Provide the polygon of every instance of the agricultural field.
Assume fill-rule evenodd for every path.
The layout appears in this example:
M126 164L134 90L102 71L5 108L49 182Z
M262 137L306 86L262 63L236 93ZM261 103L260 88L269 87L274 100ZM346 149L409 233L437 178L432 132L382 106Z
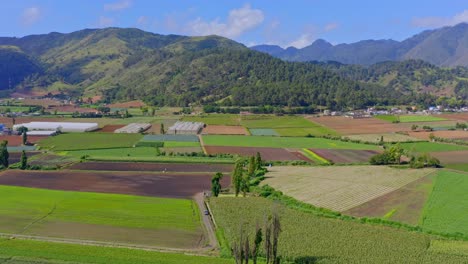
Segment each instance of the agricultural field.
M0 202L0 232L7 233L62 238L137 244L153 246L185 248L192 248L199 247L199 238L203 235L198 208L193 201L184 199L173 199L97 193L73 192L58 191L7 186L0 186L0 191L6 196Z
M240 125L240 116L236 114L205 114L207 115L193 116L184 116L181 121L197 122L201 122L206 124L207 125L219 125L236 126Z
M468 122L468 113L452 113L450 114L443 114L439 115L440 117L452 120L461 121L463 121Z
M319 263L464 263L468 259L464 256L434 252L428 249L428 245L433 238L427 235L383 226L363 224L356 222L325 218L295 209L292 209L268 199L257 197L238 198L228 197L210 198L210 205L217 223L220 229L219 233L224 235L227 241L234 241L238 238L241 226L250 232L250 238L253 239L253 235L257 222L261 227L267 217L274 210L279 212L282 232L280 233L278 246L279 254L284 259L292 261L308 260ZM263 255L263 244L260 251Z
M316 148L347 149L377 150L378 150L380 146L353 143L327 139L323 138L308 138L286 137L249 136L235 136L213 135L203 135L203 141L205 146L226 146L249 147L259 147L282 148Z
M41 153L43 154L32 156L34 157L28 158L28 164L31 165L36 165L50 167L57 167L55 166L63 167L79 161L80 160L76 157L63 155L59 155L48 153Z
M316 123L334 130L338 133L342 135L369 134L392 133L400 131L405 131L410 130L410 126L403 124L398 124L390 123L386 121L375 118L360 118L356 119L339 116L323 116L319 117L311 117L308 119Z
M268 169L267 179L263 183L271 186L296 199L316 206L330 209L342 212L350 209L396 190L408 184L433 172L433 169L398 169L382 166L338 166L316 167L303 167L275 166Z
M7 140L8 142L8 146L22 146L22 136L20 135L0 135L0 142L4 140ZM40 136L28 136L27 139L28 142L32 144L38 143L38 142L47 138L48 137Z
M250 128L249 131L251 135L256 136L280 136L276 130L268 128Z
M123 171L119 172L113 171L68 171L64 170L60 171L30 171L8 170L0 173L0 184L3 185L49 189L88 192L96 192L122 194L148 196L153 196L175 198L189 198L199 192L210 189L211 185L211 179L214 173L169 172L139 172ZM230 182L230 176L225 176L222 181L222 186L228 186Z
M101 149L120 148L131 147L137 143L143 136L139 134L120 134L98 133L92 132L90 133L69 133L51 137L41 140L39 144L41 148L44 148L56 151L69 150Z
M143 141L153 141L166 142L170 141L181 142L199 142L199 139L197 135L146 135L140 140Z
M276 135L292 137L303 137L309 135L309 134L317 136L330 135L337 135L336 131L315 123L300 116L285 116L263 115L251 115L242 117L242 125L249 128L252 135ZM265 133L261 133L262 130L258 130L258 134L256 129L270 129L276 132Z
M101 132L114 133L114 131L121 128L125 126L126 125L106 125L104 126L98 131Z
M198 172L207 172L214 173L219 172L230 173L233 169L233 165L215 164L191 164L189 163L185 164L163 163L149 163L127 162L84 162L80 163L77 163L67 168L73 170L82 170L105 171L135 171L170 172L189 172L193 173Z
M380 151L370 150L362 150L332 149L308 149L311 151L321 157L327 160L337 164L342 163L368 163L371 157L381 152Z
M468 165L468 150L464 150L462 151L456 151L436 152L431 152L430 155L440 160L443 165L456 164L467 163Z
M67 264L71 263L78 264L92 263L101 264L106 264L110 263L117 264L133 264L137 263L146 264L177 264L182 263L205 264L235 264L234 260L215 257L211 257L191 255L180 253L168 253L146 250L88 245L48 242L31 240L13 239L2 238L0 241L0 262L7 264Z
M421 139L425 140L429 140L429 136L432 134L437 137L451 139L453 139L468 140L468 131L458 130L448 130L446 131L440 131L422 132L424 131L418 132L409 132L409 135L412 137Z
M450 169L461 171L468 172L468 162L466 163L461 163L449 164L445 164L444 167Z
M468 146L449 144L430 142L418 142L414 143L400 143L400 146L407 151L412 152L435 152L456 151L461 151L468 150Z
M438 174L431 194L424 208L422 220L422 227L431 230L447 233L461 233L468 236L468 216L467 212L468 204L468 174L460 172L441 170Z
M211 146L205 146L205 150L206 150L208 154L225 154L225 153L238 155L241 156L255 156L257 152L261 154L262 159L266 161L287 161L300 160L311 161L301 154L297 152L291 152L285 149L281 148L275 148L253 147L233 147Z
M437 173L435 172L406 185L394 191L367 202L342 213L358 217L369 217L380 218L405 223L416 226L420 224L421 219L424 206L429 196L432 191Z
M423 138L423 139L416 137L411 134L409 135L411 136L401 134L393 133L383 133L379 134L369 134L353 135L349 135L342 138L348 138L352 140L359 140L363 142L372 142L377 143L381 141L382 138L384 142L388 143L403 142L410 142L428 140Z
M203 129L202 133L204 134L215 135L249 135L249 132L244 127L240 126L236 126L216 125L208 125Z
M22 154L22 152L11 152L13 153L9 153L9 163L10 165L15 163L20 162ZM27 151L26 154L27 158L30 159L39 154L40 154L40 152L32 151Z
M447 119L440 117L436 116L422 115L397 115L399 116L393 115L379 115L374 117L378 118L378 119L390 122L394 122L398 121L402 123L426 122L443 121L447 120Z

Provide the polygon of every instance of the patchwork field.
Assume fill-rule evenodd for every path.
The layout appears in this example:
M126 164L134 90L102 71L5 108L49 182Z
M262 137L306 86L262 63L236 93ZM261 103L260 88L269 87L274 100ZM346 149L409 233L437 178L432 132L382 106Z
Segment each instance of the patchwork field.
M310 117L309 120L322 125L330 128L334 130L343 135L364 134L388 133L392 133L400 131L404 131L409 129L407 125L403 124L396 124L390 123L386 121L375 118L365 118L355 119L339 116L323 116L319 117Z
M409 132L409 135L412 137L421 139L425 140L429 140L429 135L432 134L437 137L452 139L461 139L468 140L468 131L458 130L452 131L448 130L446 131L442 131L422 132L424 131L418 132Z
M164 172L189 172L193 173L198 172L208 172L212 173L221 172L230 173L233 169L233 165L215 164L192 164L188 163L186 164L164 163L149 163L127 162L84 162L82 163L77 163L67 168L73 170L83 170L106 171L141 171Z
M468 122L468 113L454 113L452 114L443 114L439 115L440 117L452 120L463 121L464 121Z
M380 151L370 150L353 150L339 149L341 150L333 149L311 149L309 150L325 159L334 163L367 163L371 157L381 152Z
M467 212L468 204L468 174L462 172L458 173L453 171L440 170L435 181L434 187L424 209L422 220L422 227L431 230L448 233L461 233L468 236L468 216Z
M207 135L203 137L204 144L207 146L226 146L249 147L259 147L282 148L321 148L344 149L378 150L380 146L353 143L340 141L321 138L306 138L284 137L251 136L234 136L212 135Z
M275 148L253 147L233 147L211 146L205 146L205 150L206 150L208 154L226 154L224 153L234 154L242 156L255 156L258 151L260 153L263 160L272 161L284 161L303 160L310 161L305 157L301 154L297 152L290 152L284 149L280 148Z
M407 184L412 182L433 172L433 169L394 169L389 167L379 166L350 166L316 167L275 167L270 168L266 180L262 182L267 184L280 191L301 201L340 212L345 211L396 190Z
M68 264L72 263L77 264L91 263L104 264L112 263L115 264L153 264L156 262L159 264L177 264L182 263L205 264L235 264L234 260L215 257L198 256L192 255L171 253L123 248L73 244L46 242L30 240L12 239L0 239L0 259L1 263L10 264Z
M97 149L116 148L131 147L137 143L143 136L139 134L121 134L99 133L72 133L68 134L62 134L57 136L49 137L39 142L40 148L45 148L57 151L66 150L74 150Z
M445 164L444 167L447 168L460 171L468 172L468 162L466 163L459 163L449 164Z
M114 131L121 128L125 126L126 125L106 125L104 126L98 131L101 132L114 133Z
M247 130L243 127L241 126L236 126L216 125L207 125L203 130L203 134L224 135L247 135L249 134Z
M249 130L250 134L254 136L280 136L276 130L268 128L255 128L257 129L252 128L250 129Z
M4 140L7 140L8 142L8 146L22 146L22 136L18 135L0 135L0 142ZM38 142L47 138L48 137L40 136L28 136L27 139L28 142L32 144L34 144Z
M396 190L360 205L349 210L342 212L345 214L360 217L370 217L381 218L405 223L417 226L421 219L424 206L433 188L436 173L432 173L406 185Z
M13 153L9 153L9 163L10 165L15 163L20 162L22 154L22 152L11 152ZM41 153L39 152L33 151L29 151L25 153L28 158L28 160L29 160L35 156Z
M58 166L63 167L79 161L77 157L62 155L57 155L48 153L45 153L38 155L28 159L28 164L32 165L49 166L49 167Z
M364 142L374 142L379 143L383 138L383 142L393 143L396 142L406 142L411 141L409 142L427 140L415 137L411 135L409 136L401 134L393 133L383 133L379 134L372 134L350 135L344 137L349 138L353 140L360 140Z
M408 151L413 152L436 152L455 151L459 151L468 150L468 146L457 145L451 144L438 143L430 142L417 142L415 143L402 143L400 144L402 148Z
M399 116L393 115L379 115L375 117L377 118L386 121L391 122L398 121L402 123L421 122L425 122L444 121L448 119L446 119L438 116L420 115L397 115Z
M155 246L189 248L199 247L200 239L203 235L198 209L192 200L172 199L109 194L56 191L8 186L0 186L1 193L7 196L0 201L0 232L7 233L65 238L138 244Z
M465 151L453 151L439 152L435 152L429 153L434 157L435 157L440 160L442 164L451 164L464 163L468 163L468 150L463 150Z
M197 135L146 135L140 140L143 141L155 141L166 142L170 141L183 142L199 142L199 139Z
M235 114L205 114L207 115L197 116L183 116L182 121L199 122L206 123L204 124L211 125L221 125L236 126L240 125L240 116Z
M0 185L6 185L61 190L89 192L97 192L123 194L179 198L186 198L191 197L195 194L204 190L209 190L211 186L211 180L213 173L173 173L127 172L99 172L77 171L31 171L9 170L0 173ZM222 186L228 186L230 182L230 176L225 176L222 181Z
M432 237L424 234L375 225L362 224L358 222L345 221L320 217L303 211L290 209L278 202L263 198L255 197L239 198L225 197L210 199L210 205L217 223L222 230L220 233L224 235L228 241L235 241L239 236L241 226L246 230L250 231L250 238L253 238L256 224L262 225L266 218L274 210L279 212L282 232L279 237L278 250L283 259L300 263L462 263L466 262L466 256L453 254L436 253L428 249ZM263 255L263 245L260 249Z

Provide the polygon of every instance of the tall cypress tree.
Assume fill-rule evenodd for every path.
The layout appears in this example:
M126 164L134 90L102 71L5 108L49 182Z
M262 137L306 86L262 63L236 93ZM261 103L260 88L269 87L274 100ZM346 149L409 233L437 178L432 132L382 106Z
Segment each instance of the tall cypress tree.
M21 160L21 164L20 168L21 170L25 170L28 167L27 162L27 156L25 150L22 151Z
M3 165L3 167L8 168L9 164L9 155L7 147L8 143L8 141L7 140L3 140L0 146L0 165Z

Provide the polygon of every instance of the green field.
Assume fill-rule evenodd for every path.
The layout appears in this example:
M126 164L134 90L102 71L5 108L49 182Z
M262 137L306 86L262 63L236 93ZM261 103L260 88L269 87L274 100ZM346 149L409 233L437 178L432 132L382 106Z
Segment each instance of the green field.
M177 264L182 263L205 264L234 264L234 260L209 257L197 256L181 254L159 252L143 250L97 246L93 246L44 242L28 240L18 240L0 239L0 263L11 264L69 264L73 263L78 264L90 263L105 264L111 263L114 264L136 264L134 263L149 264L157 263L160 264Z
M280 136L297 137L304 137L310 134L315 136L332 135L338 135L337 132L331 129L312 122L302 117L298 116L285 116L263 115L252 115L250 116L246 116L242 118L242 125L247 127L250 129L258 129L265 128L274 129ZM256 135L253 132L252 135Z
M87 159L91 160L114 161L150 161L159 162L157 161L166 162L189 163L195 162L196 163L231 163L235 160L232 158L195 157L175 156L157 156L156 148L152 147L136 147L134 148L125 148L103 149L69 151L62 153L64 154L79 158L85 155L88 155Z
M164 142L164 147L170 148L177 147L200 147L200 143L198 142L187 142L181 141L183 142L175 141L168 141Z
M131 147L139 141L143 136L139 134L124 134L102 133L95 133L72 133L62 134L57 136L49 137L39 143L40 147L58 151L65 150L99 149Z
M279 135L276 130L268 128L258 128L254 129L253 128L249 129L249 131L252 136L279 136Z
M425 206L423 214L422 225L425 228L441 232L452 233L463 233L464 235L468 235L468 180L468 174L464 173L459 173L443 170L438 173L433 190Z
M156 245L158 246L187 248L196 243L202 233L198 207L190 200L95 193L58 191L8 186L0 186L0 191L4 196L0 201L0 232L7 233L17 233L44 236L52 236L100 241L109 241ZM75 232L82 229L82 232Z
M412 152L432 152L451 151L468 150L468 147L466 146L450 144L437 143L431 142L416 142L414 143L400 143L401 147L406 150Z
M461 164L445 164L444 167L447 168L461 171L468 172L468 163L463 163Z
M235 114L204 114L206 115L196 116L186 116L182 118L182 121L197 122L202 122L208 125L230 125L234 126L236 125L240 125L240 119L239 115Z
M400 116L392 115L377 115L376 118L386 121L391 122L400 121L401 123L422 122L426 122L443 121L447 120L447 119L439 117L424 115L398 115Z
M29 112L30 108L31 107L25 106L0 106L0 113L13 112ZM8 110L10 111L7 111Z
M307 259L312 262L301 262L305 263L463 263L467 259L462 256L430 252L427 247L431 239L428 235L393 228L327 218L316 216L312 214L292 209L286 207L267 199L255 197L239 198L222 197L211 199L210 203L216 222L221 229L218 233L223 234L227 241L235 241L239 236L239 232L242 224L245 229L249 230L251 239L257 223L261 226L272 210L277 210L280 215L281 227L282 231L279 240L279 255L290 260L295 259ZM259 247L263 250L263 246Z
M375 145L370 145L353 143L340 141L321 138L309 138L287 137L278 137L256 136L241 136L207 135L203 137L204 144L207 146L230 146L253 147L263 147L286 148L321 148L344 149L358 149L377 150L380 148Z

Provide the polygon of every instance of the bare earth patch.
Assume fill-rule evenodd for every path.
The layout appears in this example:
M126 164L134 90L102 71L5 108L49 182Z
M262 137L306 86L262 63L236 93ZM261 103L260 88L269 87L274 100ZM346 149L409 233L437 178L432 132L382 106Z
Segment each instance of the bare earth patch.
M280 166L270 168L264 183L269 185L285 193L285 194L307 203L341 212L345 211L396 190L434 171L433 169L398 169L382 166L341 166L319 167L295 167Z
M427 132L423 131L419 132L409 132L409 136L425 140L429 140L429 135L432 134L437 137L445 138L450 139L460 139L464 140L467 139L468 141L468 131L458 130L456 130L452 131L449 130L445 131L437 131Z

